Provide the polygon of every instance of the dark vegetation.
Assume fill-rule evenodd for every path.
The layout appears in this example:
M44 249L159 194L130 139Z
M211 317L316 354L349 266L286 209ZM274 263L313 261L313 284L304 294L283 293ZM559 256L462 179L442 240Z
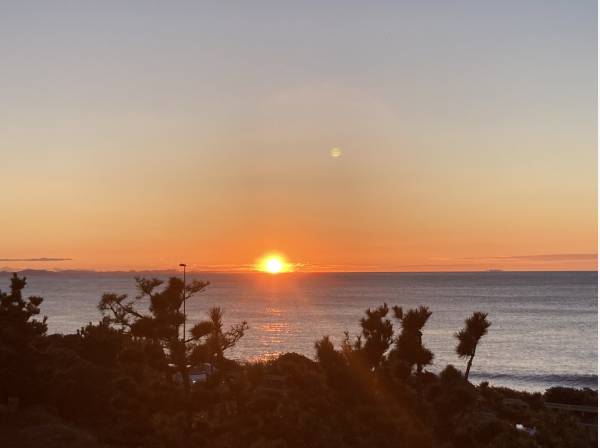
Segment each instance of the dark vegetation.
M384 305L368 311L360 321L360 334L353 339L348 332L339 348L326 336L315 343L316 361L290 352L267 362L243 364L227 359L225 355L249 327L243 322L225 330L222 309L211 309L207 318L183 335L184 316L180 310L183 303L208 285L199 281L186 285L174 277L165 283L154 279L137 279L138 297L131 299L123 295L105 294L99 304L103 319L69 335L47 335L45 318L39 321L41 297L22 298L25 279L14 275L8 293L0 293L0 447L14 447L411 447L593 447L597 431L584 428L576 417L545 407L544 401L597 406L597 391L552 388L544 395L469 383L468 376L477 347L490 325L486 314L475 312L457 334L457 355L468 362L464 373L449 364L438 376L425 370L435 355L423 345L422 335L432 311L425 307L410 310ZM192 379L201 366L208 374L200 380ZM516 430L517 422L536 431Z

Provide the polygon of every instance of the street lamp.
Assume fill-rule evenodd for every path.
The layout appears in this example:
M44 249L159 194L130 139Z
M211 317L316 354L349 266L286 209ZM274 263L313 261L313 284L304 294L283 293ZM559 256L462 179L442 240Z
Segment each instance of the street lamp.
M185 289L186 283L186 266L188 266L184 263L180 263L179 266L184 268L183 269L183 288L182 292L183 296L183 312L184 316L183 329L183 340L185 344L186 332L186 293Z

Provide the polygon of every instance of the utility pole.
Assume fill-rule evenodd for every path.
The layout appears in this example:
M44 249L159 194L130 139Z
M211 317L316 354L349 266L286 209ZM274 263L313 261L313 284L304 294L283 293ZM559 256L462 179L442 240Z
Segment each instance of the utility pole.
M183 337L182 339L185 344L186 334L186 289L185 291L186 283L186 266L188 266L184 263L180 263L179 266L184 268L183 269L183 292L182 290L183 298L183 312L184 316L183 329Z
M183 288L182 292L183 310L184 319L183 324L183 334L182 341L184 357L182 369L182 373L184 386L185 402L185 408L186 431L184 431L183 446L185 448L189 447L189 435L191 428L191 419L190 396L190 388L187 352L185 348L186 334L186 266L185 262L178 265L183 268Z

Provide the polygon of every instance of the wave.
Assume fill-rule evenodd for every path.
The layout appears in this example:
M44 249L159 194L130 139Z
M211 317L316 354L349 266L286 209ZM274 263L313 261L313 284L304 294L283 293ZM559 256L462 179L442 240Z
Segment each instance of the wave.
M470 378L476 379L482 381L509 383L525 383L539 385L543 385L549 387L553 386L586 387L594 389L598 388L598 374L571 374L549 373L515 373L497 372L493 373L489 372L472 372Z

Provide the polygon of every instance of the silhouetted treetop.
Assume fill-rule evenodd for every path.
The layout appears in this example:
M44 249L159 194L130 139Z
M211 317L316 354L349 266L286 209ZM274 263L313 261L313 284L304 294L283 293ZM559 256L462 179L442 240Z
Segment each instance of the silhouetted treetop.
M386 318L389 310L387 304L385 304L373 310L369 309L365 311L366 316L361 319L360 323L362 331L362 339L364 342L361 348L359 339L358 346L362 349L364 359L370 369L379 367L383 360L383 355L387 352L391 345L394 332L392 322Z
M465 378L468 378L478 343L483 336L487 334L488 328L492 325L487 319L487 313L478 312L474 312L473 315L465 320L465 327L456 333L455 336L458 340L458 343L456 347L456 352L460 358L469 358L465 372Z
M402 331L395 341L395 345L390 355L394 360L400 363L400 371L405 371L404 375L410 374L415 365L418 373L421 373L423 367L432 363L433 359L433 353L424 346L422 342L422 330L432 313L427 307L421 306L416 309L411 309L405 312L401 307L393 307L396 319L400 320Z
M9 339L24 341L33 337L43 335L47 331L46 316L41 320L31 319L40 313L40 306L43 301L42 297L34 296L30 296L27 300L23 299L22 291L25 287L27 283L25 277L20 277L14 272L10 280L10 294L0 291L0 334Z

